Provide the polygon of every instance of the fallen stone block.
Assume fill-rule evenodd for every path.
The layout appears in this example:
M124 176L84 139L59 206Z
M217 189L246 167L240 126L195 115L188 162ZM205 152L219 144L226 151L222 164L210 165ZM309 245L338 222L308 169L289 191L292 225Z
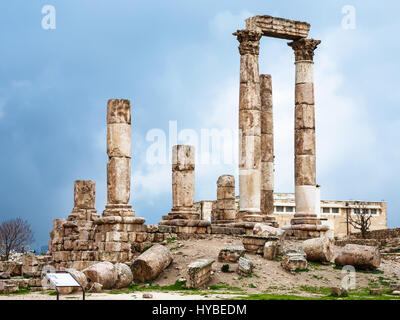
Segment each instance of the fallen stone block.
M332 287L331 290L331 295L334 296L340 297L345 296L349 295L348 294L348 291L346 289L337 287Z
M218 261L222 262L226 261L231 262L237 262L239 258L244 256L245 252L245 251L244 247L239 246L235 247L231 246L229 247L225 247L220 250L218 258Z
M87 268L82 271L90 282L96 282L102 285L102 289L112 289L115 285L118 278L117 271L112 263L108 262L101 262Z
M370 289L370 295L382 295L383 291L382 289Z
M259 254L263 255L264 247L266 242L271 241L275 241L279 240L279 237L275 236L269 236L249 235L244 235L242 239L242 242L244 247L248 252L256 254Z
M367 270L376 270L380 266L381 260L381 255L379 249L376 247L360 245L352 244L346 244L335 260L335 264L338 266L353 265L356 269Z
M268 260L275 260L276 258L279 254L281 250L281 245L279 241L275 240L276 241L272 241L266 242L264 246L263 257Z
M271 236L283 237L285 232L284 230L277 228L275 228L269 225L261 223L256 223L254 226L253 230L253 234L256 235L268 237Z
M22 275L25 277L40 277L41 273L40 268L38 265L34 266L27 266L23 265L22 268Z
M19 288L15 283L10 283L6 281L8 280L4 280L0 281L0 294L8 294L16 292Z
M242 257L238 259L238 267L237 271L239 275L246 276L252 273L254 266L252 262L249 259Z
M400 285L399 283L397 284L390 284L390 285L389 289L393 291L400 291Z
M142 298L145 299L152 299L153 297L153 295L149 293L144 293L143 295L142 293Z
M189 264L188 267L187 271L189 276L189 279L187 283L187 287L190 288L198 288L203 286L209 282L211 276L212 266L215 260L213 259L199 259Z
M168 267L173 260L172 255L169 249L164 246L157 244L155 244L135 259L131 267L133 279L144 282L156 279L163 270Z
M308 266L308 263L306 259L306 255L304 251L298 249L292 248L288 248L284 249L282 258L281 265L283 268L291 273L295 273L297 271L306 270Z
M311 261L323 263L328 263L332 260L333 256L333 239L325 237L321 237L323 238L319 238L309 239L304 241L301 246L302 250L306 253L306 257L308 261Z
M0 273L3 272L9 273L11 277L23 276L22 275L22 263L14 261L2 261L4 262L0 262Z
M93 283L92 283L88 291L91 293L98 293L102 292L102 290L103 286L99 283L95 282Z
M118 263L114 266L117 272L117 280L115 284L115 288L124 288L131 284L133 280L133 275L131 269L128 265L122 263Z
M37 257L33 254L26 254L22 256L21 259L23 266L38 266L39 263Z

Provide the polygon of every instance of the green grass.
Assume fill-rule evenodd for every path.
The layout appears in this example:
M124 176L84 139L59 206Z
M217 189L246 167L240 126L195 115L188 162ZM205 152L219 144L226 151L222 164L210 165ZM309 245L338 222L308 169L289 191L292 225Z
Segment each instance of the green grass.
M29 289L25 288L21 288L16 291L12 293L6 293L0 294L0 296L5 296L16 295L20 295L29 294L31 291Z
M40 294L45 295L45 294L53 296L57 295L56 290L48 290L40 292Z
M219 290L223 289L233 291L242 291L243 289L238 287L230 286L225 283L221 283L218 285L210 285L210 290Z
M143 253L152 247L154 245L150 245L146 247L140 252Z
M378 269L374 270L356 270L356 272L370 274L384 274L384 271L380 270L381 269Z
M247 277L247 278L251 278L256 277L254 278L259 278L259 276L253 273L250 273Z
M184 281L180 282L178 279L174 284L166 286L155 285L151 285L152 282L148 282L148 286L144 286L142 285L140 286L136 284L131 284L128 288L124 289L115 290L111 290L106 293L111 294L117 294L130 293L146 291L184 291L188 290L193 291L197 291L197 289L187 289L186 286L186 281Z
M245 300L400 300L400 296L394 296L387 293L389 292L384 292L384 294L379 296L374 295L370 295L368 291L354 291L349 293L347 297L335 297L331 295L322 295L318 297L306 297L298 295L278 294L250 294L245 296L239 297L236 299ZM325 291L324 288L315 289L317 291ZM314 290L314 289L309 289L310 291Z
M318 263L314 262L309 262L308 265L314 269L316 270L320 269L322 265Z
M391 284L395 284L398 282L391 280L391 279L380 276L378 278L379 283L383 286L385 287L389 287Z
M257 288L257 286L251 283L249 284L249 288Z
M298 268L294 271L297 273L305 272L309 272L310 270L308 268L304 269L300 269Z
M169 239L167 239L167 243L173 243L173 242L177 240L175 239L177 238L173 237Z
M170 250L170 251L174 251L179 249L179 246L175 247L171 247Z
M188 289L185 282L176 281L173 285L163 286L156 285L146 286L134 284L130 285L128 288L124 289L112 290L106 292L109 294L126 294L138 292L149 291L171 291L180 292L181 294L188 295L196 294L204 296L215 294L230 294L243 291L242 288L230 286L225 283L221 283L217 285L211 285L209 289L213 291L199 291L199 289L194 288ZM218 291L220 290L226 290L224 291Z
M318 294L329 295L331 292L331 288L325 287L320 287L308 286L302 285L304 286L300 286L300 290L304 292L306 292L314 294Z

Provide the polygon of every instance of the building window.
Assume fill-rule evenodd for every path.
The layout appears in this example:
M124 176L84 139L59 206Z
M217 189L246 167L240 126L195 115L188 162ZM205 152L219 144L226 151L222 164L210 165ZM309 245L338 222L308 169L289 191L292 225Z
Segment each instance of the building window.
M323 213L330 213L330 208L323 208Z
M294 210L294 208L292 207L285 207L285 211L288 212L292 213Z
M360 214L360 209L359 208L355 208L354 210L354 214Z
M377 214L377 209L371 209L371 215L377 215L378 213Z
M277 206L276 208L276 212L284 212L284 207L282 206Z
M332 208L332 213L334 214L338 214L339 212L339 208Z

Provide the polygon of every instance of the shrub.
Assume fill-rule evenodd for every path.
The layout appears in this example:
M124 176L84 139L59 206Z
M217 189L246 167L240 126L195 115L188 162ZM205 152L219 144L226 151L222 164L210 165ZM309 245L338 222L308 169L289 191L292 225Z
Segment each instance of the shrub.
M224 264L223 266L222 264L221 271L225 273L228 272L229 272L230 267L229 264Z

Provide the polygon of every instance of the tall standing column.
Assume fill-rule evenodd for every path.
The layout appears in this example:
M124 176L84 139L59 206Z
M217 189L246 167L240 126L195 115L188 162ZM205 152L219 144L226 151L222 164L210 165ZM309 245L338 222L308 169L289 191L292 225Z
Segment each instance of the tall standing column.
M271 75L266 75L260 75L261 114L261 212L263 215L270 216L269 219L274 220L272 216L274 209L274 199L273 195L274 191L274 149L273 126L273 114L272 91L272 84Z
M315 118L314 95L313 70L313 61L314 51L321 41L310 39L302 39L289 43L294 51L295 55L296 74L295 79L295 187L296 213L301 214L316 214L315 209L316 185L316 166L315 143Z
M304 238L318 236L320 231L326 231L325 226L321 226L321 222L317 216L316 207L316 198L317 194L316 185L316 168L315 123L314 91L313 74L313 61L314 51L320 43L320 40L302 38L287 44L294 50L295 56L296 73L295 78L295 193L296 213L294 217L291 221L292 229L296 230L295 235Z
M260 84L258 58L259 52L259 42L263 33L257 30L246 30L239 30L233 34L239 42L239 52L241 56L240 63L239 126L239 183L240 201L238 218L241 220L254 222L262 220L260 208L261 166L260 152L261 140L261 125L260 114L261 110L260 91Z
M130 209L132 207L128 204L130 197L131 160L131 106L129 100L121 99L109 99L107 106L107 152L109 159L107 166L107 202L106 209L119 209L113 211L117 211L122 208ZM114 213L106 210L105 215L112 215ZM131 210L130 214L127 212L124 213L131 216L134 212Z

